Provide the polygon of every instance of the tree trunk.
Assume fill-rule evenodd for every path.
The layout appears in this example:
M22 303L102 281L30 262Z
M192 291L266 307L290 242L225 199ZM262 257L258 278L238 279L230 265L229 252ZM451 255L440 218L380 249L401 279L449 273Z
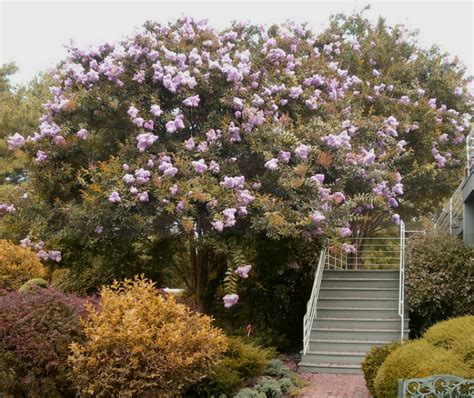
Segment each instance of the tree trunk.
M191 290L190 292L193 299L194 306L196 311L204 313L208 312L210 308L209 291L209 280L210 266L209 249L204 247L197 246L190 241L190 268Z

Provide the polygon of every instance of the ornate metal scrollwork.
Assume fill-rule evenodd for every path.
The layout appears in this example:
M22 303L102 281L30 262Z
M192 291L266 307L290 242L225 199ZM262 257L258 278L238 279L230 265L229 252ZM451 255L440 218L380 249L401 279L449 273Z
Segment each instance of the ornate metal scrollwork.
M469 380L454 376L448 375L437 375L429 377L413 379L399 380L398 397L401 398L409 397L424 398L470 398L474 397L474 379Z

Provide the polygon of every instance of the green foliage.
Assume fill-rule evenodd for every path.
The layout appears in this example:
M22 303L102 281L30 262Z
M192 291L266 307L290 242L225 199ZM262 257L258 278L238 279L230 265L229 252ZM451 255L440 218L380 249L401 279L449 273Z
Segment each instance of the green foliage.
M85 342L71 344L72 354L69 359L71 367L71 377L80 397L108 397L112 396L129 397L152 395L163 397L172 397L181 393L188 387L209 374L218 362L227 345L225 337L220 330L212 326L212 319L207 316L193 313L184 304L178 304L172 295L161 296L152 282L138 278L115 283L110 287L103 287L100 292L100 307L98 311L90 305L88 309L89 318L84 324Z
M48 282L45 280L41 278L34 278L29 280L21 286L18 290L21 293L26 293L38 288L44 288L48 287Z
M186 397L205 396L213 396L217 397L222 394L227 396L231 396L237 392L248 380L263 375L269 360L275 353L271 350L256 346L239 337L228 337L228 349L223 354L222 359L218 367L209 375L198 384L188 390Z
M39 125L39 119L43 110L42 106L51 96L48 90L51 80L49 76L45 75L40 75L27 85L18 87L13 87L9 82L9 77L17 72L18 68L13 64L6 64L0 67L0 185L7 184L17 183L25 179L24 170L24 163L26 159L24 154L12 152L8 150L7 137L16 132L23 134L28 134L36 131ZM3 199L0 193L0 203Z
M59 268L51 272L51 285L65 292L73 292L83 294L95 293L104 285L111 284L115 279L112 271L100 265L96 265L91 267L78 269Z
M281 376L281 374L284 368L283 362L281 360L277 359L272 359L268 364L265 373L270 376Z
M364 359L361 365L363 371L366 384L367 387L372 396L375 396L374 380L377 375L378 371L386 359L390 354L392 352L399 347L400 347L401 343L399 342L393 342L387 345L379 346L373 346L367 354Z
M397 394L397 384L399 379L420 378L440 374L452 375L465 378L472 378L474 374L474 341L472 337L474 333L474 316L468 316L445 321L431 327L422 339L407 342L392 352L383 363L375 378L374 383L375 397L380 398L395 398Z
M266 398L267 396L265 393L257 391L253 389L248 388L244 388L246 389L243 389L237 393L234 398Z
M410 312L410 327L414 332L415 336L419 336L422 331L436 322L451 317L474 313L474 296L472 292L472 275L474 271L474 249L464 246L462 240L449 236L418 235L408 239L406 263L406 295Z
M45 276L46 271L35 253L28 248L24 248L14 244L6 240L0 240L0 289L12 290L16 290L29 280L33 278L41 278Z
M256 390L265 394L267 398L280 398L284 395L283 394L282 388L279 381L278 380L268 379L263 379L255 386Z

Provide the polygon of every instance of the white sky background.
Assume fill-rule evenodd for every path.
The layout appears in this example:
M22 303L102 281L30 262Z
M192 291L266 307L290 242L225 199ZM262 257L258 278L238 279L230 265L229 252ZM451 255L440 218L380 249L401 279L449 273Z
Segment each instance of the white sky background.
M95 45L108 41L114 42L132 33L133 29L147 20L170 21L184 15L208 20L216 28L225 28L232 20L248 20L257 24L268 24L281 22L287 19L309 23L316 33L328 26L329 16L336 13L358 11L370 3L371 8L365 15L374 22L379 16L385 17L390 25L404 23L408 28L420 30L418 42L425 48L435 44L452 55L457 55L467 67L469 75L474 75L473 64L473 1L320 1L291 1L279 2L257 1L251 2L221 1L217 2L191 1L102 1L98 2L82 1L64 1L60 2L0 0L0 63L15 62L21 71L12 78L13 83L26 83L40 71L52 67L67 55L64 46L72 39L78 46Z

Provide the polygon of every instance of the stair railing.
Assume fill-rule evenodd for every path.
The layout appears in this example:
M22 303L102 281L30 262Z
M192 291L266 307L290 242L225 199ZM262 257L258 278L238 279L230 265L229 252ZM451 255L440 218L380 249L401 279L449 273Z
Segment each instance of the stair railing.
M405 286L405 225L402 220L400 223L400 253L399 282L399 301L398 312L401 319L401 334L400 341L403 341L404 337L404 314L405 310L404 305L404 298L405 294L404 290Z
M311 332L313 322L316 317L317 307L317 300L318 300L322 277L325 266L326 261L327 249L323 248L321 251L314 281L310 298L307 304L307 310L303 320L303 356L307 353L309 349L309 343Z

